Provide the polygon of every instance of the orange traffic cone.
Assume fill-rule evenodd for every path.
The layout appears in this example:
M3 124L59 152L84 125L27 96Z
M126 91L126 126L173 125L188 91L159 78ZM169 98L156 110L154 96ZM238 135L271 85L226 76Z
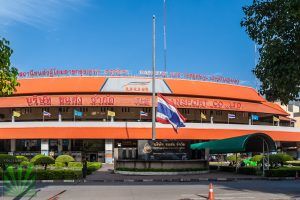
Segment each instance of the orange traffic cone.
M209 185L209 189L208 200L214 200L214 195L213 186L211 182Z

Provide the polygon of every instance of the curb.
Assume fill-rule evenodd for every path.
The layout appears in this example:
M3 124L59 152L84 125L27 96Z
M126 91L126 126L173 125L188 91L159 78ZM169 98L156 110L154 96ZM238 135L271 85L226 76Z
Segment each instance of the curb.
M255 178L191 178L185 179L185 178L155 179L147 178L149 179L113 179L115 180L109 179L89 180L36 180L36 183L142 183L140 182L147 183L158 183L169 182L178 183L183 182L187 183L188 182L193 183L206 181L211 182L225 182L234 181L255 180L261 180L278 181L282 181L286 180L293 181L300 181L300 178L290 177L259 177ZM4 181L0 181L0 185L4 183Z
M115 174L130 175L141 175L145 176L160 175L169 175L167 176L172 175L193 175L204 174L209 173L209 170L196 171L182 172L141 172L127 171L123 171L115 170L114 172Z

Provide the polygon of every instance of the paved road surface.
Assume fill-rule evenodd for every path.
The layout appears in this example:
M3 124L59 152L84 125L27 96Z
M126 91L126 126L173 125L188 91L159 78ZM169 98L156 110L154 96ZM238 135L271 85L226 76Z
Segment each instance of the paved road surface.
M135 183L123 183L112 185L106 185L98 183L65 184L61 185L40 185L36 188L37 192L37 196L30 199L50 199L53 197L57 197L51 199L73 200L81 199L88 200L100 199L107 200L197 200L206 199L208 192L208 181L195 184L187 184L166 183L162 184L148 183L149 184L143 183L139 184ZM300 181L235 181L233 182L215 182L214 185L215 198L227 200L235 199L246 200L254 200L259 199L264 200L273 199L271 200L300 199ZM21 199L29 199L28 197ZM3 198L6 199L13 199L11 198Z

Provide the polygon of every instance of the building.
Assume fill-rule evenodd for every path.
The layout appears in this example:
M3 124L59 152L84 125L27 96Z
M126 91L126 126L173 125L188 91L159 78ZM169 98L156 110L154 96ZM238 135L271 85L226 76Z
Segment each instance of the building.
M112 162L114 154L126 159L137 158L140 146L146 151L145 142L151 139L151 92L152 79L145 77L82 76L78 77L61 77L20 79L20 85L14 95L0 98L0 151L11 154L32 156L38 153L50 154L55 156L64 153L69 153L79 161L83 154L91 161L97 160L108 162ZM159 149L156 156L175 156L175 159L184 159L197 156L191 152L187 154L190 143L220 139L259 132L267 134L277 142L277 148L282 149L288 145L289 151L295 158L300 158L300 128L291 127L289 114L279 106L266 100L258 94L255 89L244 86L203 81L188 80L167 78L156 78L156 84L157 92L162 93L176 105L179 110L187 119L186 126L175 133L171 126L157 123L156 129L157 139L155 146ZM107 116L108 111L114 112L116 116ZM48 112L52 116L43 116L44 111ZM148 116L140 116L141 110ZM79 116L74 115L75 110L80 113ZM257 120L252 120L252 116L258 116ZM118 152L114 152L114 148L119 148ZM229 119L228 114L235 117Z
M279 105L290 115L293 120L294 118L293 124L294 122L294 126L300 128L300 102L298 101L293 101L295 102L291 102L287 105L282 104L278 103L277 104Z

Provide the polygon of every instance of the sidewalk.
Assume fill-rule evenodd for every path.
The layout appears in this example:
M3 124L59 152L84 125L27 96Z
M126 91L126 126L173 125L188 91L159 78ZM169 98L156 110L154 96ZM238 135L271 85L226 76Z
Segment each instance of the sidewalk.
M103 164L102 168L87 177L86 181L89 182L188 182L211 181L225 181L248 180L293 180L296 178L268 178L259 176L249 175L238 174L229 172L214 171L210 171L209 173L189 175L149 175L145 176L141 175L133 175L113 174L113 165Z

